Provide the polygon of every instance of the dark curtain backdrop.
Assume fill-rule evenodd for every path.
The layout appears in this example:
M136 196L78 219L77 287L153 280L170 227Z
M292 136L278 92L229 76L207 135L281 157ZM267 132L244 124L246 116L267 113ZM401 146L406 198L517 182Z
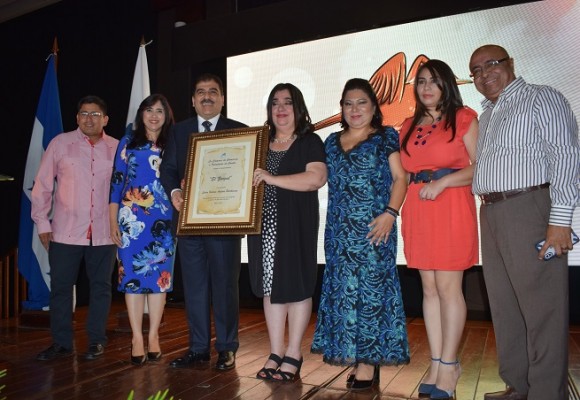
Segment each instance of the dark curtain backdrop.
M141 37L154 41L147 49L152 91L156 90L155 80L156 70L155 48L156 16L151 9L150 0L112 0L90 1L65 0L34 12L0 24L0 36L2 40L0 110L2 114L2 141L0 161L0 174L14 176L16 181L9 183L0 183L3 219L0 240L2 253L17 245L20 195L27 154L39 96L46 69L46 59L52 49L53 39L57 37L60 50L58 54L58 77L64 131L76 129L76 102L88 93L98 95L108 103L110 118L106 133L118 138L122 136L126 119L135 64Z

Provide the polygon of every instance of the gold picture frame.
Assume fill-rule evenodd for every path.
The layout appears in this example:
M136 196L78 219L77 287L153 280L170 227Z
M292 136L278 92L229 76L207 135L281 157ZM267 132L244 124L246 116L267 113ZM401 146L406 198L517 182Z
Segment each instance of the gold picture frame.
M265 126L214 131L210 133L194 133L190 134L183 192L184 198L183 209L179 216L177 235L231 235L260 234L264 188L263 183L256 187L252 185L253 173L256 168L265 168L269 139L269 127Z

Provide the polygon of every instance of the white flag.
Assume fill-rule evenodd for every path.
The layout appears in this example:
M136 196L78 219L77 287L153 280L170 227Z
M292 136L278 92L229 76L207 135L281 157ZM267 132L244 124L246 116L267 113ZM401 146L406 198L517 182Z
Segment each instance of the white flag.
M142 43L139 48L138 56L135 69L131 93L126 125L126 133L130 133L140 104L145 98L151 94L150 87L148 65L145 47L148 44Z

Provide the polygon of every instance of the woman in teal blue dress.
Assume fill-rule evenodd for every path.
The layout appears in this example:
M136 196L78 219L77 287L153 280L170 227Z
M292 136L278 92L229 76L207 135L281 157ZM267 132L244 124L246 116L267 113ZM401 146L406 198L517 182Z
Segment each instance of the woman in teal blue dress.
M159 168L169 129L173 122L173 115L167 99L163 95L155 94L146 98L139 107L135 121L135 130L121 139L117 149L111 182L110 201L110 219L112 239L118 247L118 290L125 293L125 300L133 336L132 341L131 363L141 365L147 360L156 361L161 357L158 332L165 304L166 293L172 290L173 269L176 242L171 232L171 225L173 208L159 180ZM146 300L149 313L148 351L146 355L142 329L142 322Z
M406 324L396 263L397 234L396 219L406 193L406 175L400 163L398 134L392 127L382 127L382 115L374 92L367 80L351 79L346 83L341 100L343 130L330 135L325 142L329 192L325 236L326 267L324 273L317 323L311 352L323 354L323 361L333 365L354 367L347 380L347 387L353 390L369 388L378 381L380 365L397 365L409 362Z

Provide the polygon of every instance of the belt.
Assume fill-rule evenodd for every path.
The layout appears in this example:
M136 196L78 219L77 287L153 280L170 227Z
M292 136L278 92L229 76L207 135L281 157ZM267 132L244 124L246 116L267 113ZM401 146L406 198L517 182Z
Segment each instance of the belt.
M517 196L526 193L547 188L551 185L548 183L542 183L544 184L524 188L511 190L500 192L493 192L485 194L479 195L481 200L482 204L487 205L491 204Z
M438 170L422 170L417 173L410 173L410 183L428 183L432 181L437 180L447 175L458 171L458 169L443 168Z

